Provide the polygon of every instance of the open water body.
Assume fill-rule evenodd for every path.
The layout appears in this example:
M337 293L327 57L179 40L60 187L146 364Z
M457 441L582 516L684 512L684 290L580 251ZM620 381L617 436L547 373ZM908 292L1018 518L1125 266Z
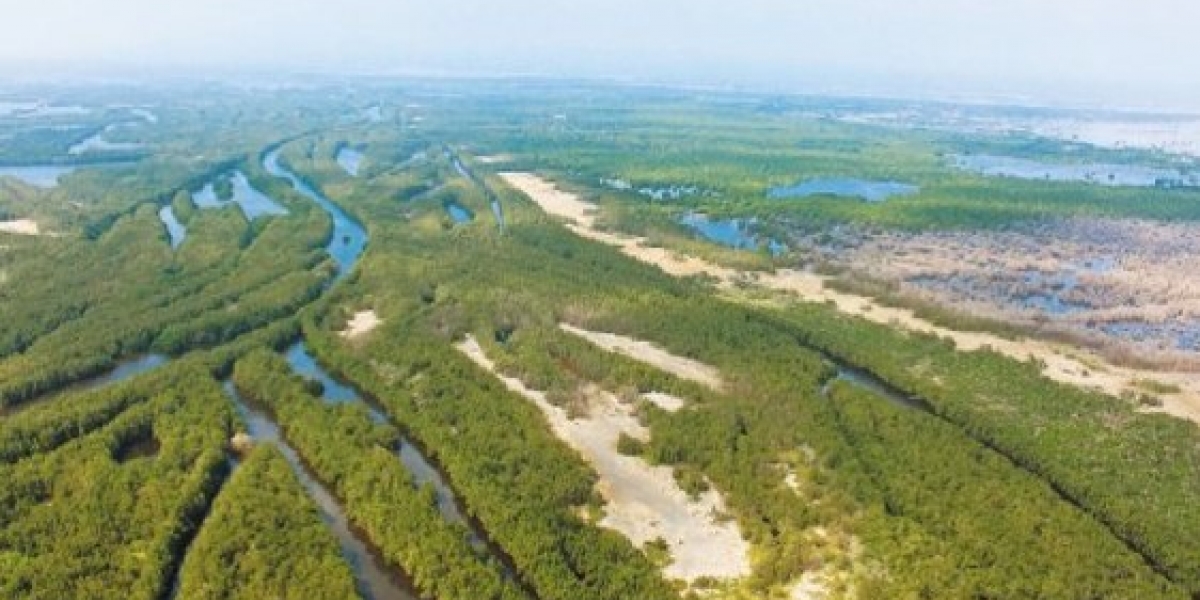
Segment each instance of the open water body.
M1092 163L1067 164L1063 163L1051 163L1015 157L982 154L978 155L954 155L951 164L957 168L992 177L1005 177L1018 179L1066 182L1081 182L1107 186L1151 187L1167 185L1172 186L1200 186L1200 174L1168 169L1164 169L1132 164Z
M251 185L245 175L240 171L234 171L230 177L233 192L231 200L223 200L219 198L215 190L215 185L212 181L199 191L192 194L193 203L200 209L217 209L222 208L232 203L237 204L248 220L253 220L258 217L289 214L285 208Z
M868 202L883 202L891 198L916 194L920 188L914 185L893 181L877 181L852 178L822 178L804 181L790 186L775 187L768 190L768 197L774 199L783 199L804 198L820 196L831 196L862 199Z
M721 245L737 249L755 251L765 246L772 256L778 256L787 251L787 246L776 240L759 236L752 231L753 220L743 219L712 219L708 216L701 213L686 213L678 221L706 239Z
M341 146L336 155L336 161L346 173L353 177L357 177L364 155L359 151L347 146Z
M329 214L333 222L333 232L326 249L338 265L339 279L347 275L364 251L367 243L367 231L340 207L279 163L279 149L273 149L264 156L263 165L268 173L287 180L298 193L316 203Z

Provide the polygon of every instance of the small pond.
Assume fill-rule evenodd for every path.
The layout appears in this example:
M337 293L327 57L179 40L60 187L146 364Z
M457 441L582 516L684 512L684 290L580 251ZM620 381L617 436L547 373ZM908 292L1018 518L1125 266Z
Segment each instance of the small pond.
M363 153L348 146L343 146L338 149L336 156L336 161L346 173L353 177L357 178L363 157Z
M835 363L837 370L836 380L844 381L871 392L877 396L901 407L922 410L926 410L924 404L919 400L909 396L887 384L877 377L866 371L843 363ZM826 384L824 391L827 395L831 382Z
M445 209L453 221L457 224L462 224L467 223L473 220L473 215L469 210L454 202L449 202L445 204Z
M147 354L122 361L111 371L103 375L79 384L76 389L94 389L129 379L133 377L153 370L169 362L171 358L160 354Z
M626 180L617 178L600 178L600 183L604 186L619 191L632 191L655 201L678 200L692 196L715 196L713 192L707 192L694 185L683 185L679 184L655 186L647 186L635 188L631 183Z
M764 245L773 256L777 256L787 251L787 246L774 239L764 239L752 231L752 227L755 223L753 219L734 219L714 220L702 213L687 213L680 218L679 222L688 227L710 241L729 247L738 249L756 251Z

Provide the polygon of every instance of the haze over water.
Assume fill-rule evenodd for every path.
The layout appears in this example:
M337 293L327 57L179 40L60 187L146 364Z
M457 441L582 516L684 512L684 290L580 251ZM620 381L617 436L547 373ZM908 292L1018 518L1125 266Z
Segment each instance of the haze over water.
M56 74L145 73L193 74L207 71L295 69L312 72L465 75L531 75L764 88L772 90L1179 108L1200 111L1200 80L1194 76L1200 41L1192 32L1200 17L1200 5L1182 0L1068 0L1049 3L1033 0L979 3L956 0L917 0L900 4L878 0L753 0L735 3L713 0L582 0L571 2L463 0L418 3L377 0L263 0L251 3L228 0L109 0L96 2L48 1L9 3L0 22L0 69L8 73L42 77Z

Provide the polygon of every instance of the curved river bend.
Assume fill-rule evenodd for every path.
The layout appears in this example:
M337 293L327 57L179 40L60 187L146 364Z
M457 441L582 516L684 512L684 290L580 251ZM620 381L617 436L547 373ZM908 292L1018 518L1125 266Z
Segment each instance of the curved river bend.
M329 214L333 222L333 231L326 250L338 264L338 281L348 274L364 251L367 241L367 231L339 206L326 198L294 173L279 164L279 148L273 148L264 155L262 163L266 171L273 176L287 180L298 193L316 203Z
M247 432L256 443L271 443L278 447L293 470L302 486L319 509L323 519L338 542L343 556L353 572L357 589L365 600L418 600L418 596L411 584L398 570L389 567L363 537L356 532L336 498L308 469L296 451L286 442L277 424L264 412L244 401L230 380L223 383L223 388L235 405L247 428Z
M417 600L419 595L402 571L387 564L349 521L337 498L310 472L299 455L284 439L277 424L266 413L251 406L238 393L229 379L223 381L223 388L245 422L250 436L257 442L276 444L291 465L302 485L319 509L341 547L343 554L353 571L360 594L368 600ZM333 231L326 249L337 265L336 283L350 273L365 250L367 242L367 231L343 210L279 162L279 147L274 147L263 154L262 165L270 175L287 180L295 191L319 205L333 220ZM408 438L403 438L395 453L411 474L416 485L429 485L434 491L439 511L447 521L463 524L467 529L470 543L478 550L496 557L507 577L514 578L515 574L507 557L487 540L485 533L474 520L466 517L451 487L439 469ZM376 422L387 422L387 416L376 407L367 402L353 389L337 381L324 371L308 352L302 340L288 348L286 357L294 372L321 381L324 388L322 398L328 403L363 402ZM169 357L152 354L127 359L107 374L70 386L69 390L94 389L122 381L169 363ZM179 591L179 564L168 597L173 598ZM493 209L498 211L498 202L493 198Z

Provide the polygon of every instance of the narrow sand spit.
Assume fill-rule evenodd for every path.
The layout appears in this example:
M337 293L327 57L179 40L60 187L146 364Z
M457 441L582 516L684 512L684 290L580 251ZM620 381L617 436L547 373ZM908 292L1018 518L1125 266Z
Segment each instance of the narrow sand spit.
M663 571L668 577L691 581L701 577L727 579L745 576L750 572L748 545L734 521L718 522L717 515L724 513L724 503L719 493L711 489L694 501L678 486L669 467L648 465L643 459L620 454L616 449L618 437L623 433L644 440L649 433L631 413L631 408L620 403L613 395L598 389L592 390L588 417L571 420L564 410L549 403L544 393L527 387L518 379L501 375L473 337L469 336L455 347L477 364L495 375L511 390L530 400L543 412L557 436L580 453L599 474L598 490L606 502L605 515L599 524L624 534L637 546L660 537L668 544L673 561Z
M643 398L667 412L675 412L681 409L687 403L683 399L670 394L659 392L649 392L641 395Z
M564 331L582 338L607 351L622 354L650 365L681 378L696 382L718 391L724 386L719 371L713 367L698 361L673 354L649 342L615 334L589 331L561 322L559 327Z
M40 229L37 223L30 219L16 219L18 220L0 221L0 232L24 235L40 235Z
M498 175L507 183L533 199L549 214L565 218L576 224L589 229L594 228L594 216L595 206L579 199L577 195L560 190L552 182L545 180L534 174L524 173L505 172Z
M339 333L343 338L352 339L362 336L376 328L382 321L378 317L374 310L356 312L347 324L346 329Z
M507 154L499 154L501 155L479 156L475 159L481 164L497 164L510 162L513 157Z
M501 177L511 186L525 194L549 214L564 218L568 228L580 236L617 247L626 255L656 266L674 276L704 275L715 278L722 289L733 289L739 283L749 282L763 288L790 293L804 301L834 304L839 311L882 324L898 325L912 331L929 333L953 340L958 348L967 351L988 348L1017 360L1035 359L1044 363L1043 375L1056 381L1098 390L1116 396L1128 391L1137 394L1136 380L1153 380L1180 386L1182 393L1163 396L1162 412L1200 423L1200 373L1166 372L1118 367L1089 352L1065 345L1030 339L1009 340L989 333L957 331L935 325L907 309L883 306L871 298L832 290L826 286L826 278L812 273L792 270L779 270L774 273L747 273L660 248L646 246L643 238L596 230L594 206L581 200L574 194L559 189L551 182L529 173L501 173Z

